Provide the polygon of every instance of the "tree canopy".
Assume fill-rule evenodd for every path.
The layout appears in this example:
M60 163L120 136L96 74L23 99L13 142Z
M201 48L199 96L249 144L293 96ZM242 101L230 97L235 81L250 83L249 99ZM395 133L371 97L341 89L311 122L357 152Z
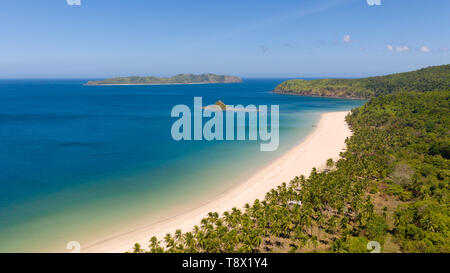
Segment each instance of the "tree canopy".
M323 96L334 97L357 98L365 99L402 91L419 91L424 92L438 90L446 90L450 84L450 65L442 65L425 68L410 72L400 73L383 76L372 77L357 79L331 79L309 80L289 80L280 84L275 88L275 92L294 94L309 96Z

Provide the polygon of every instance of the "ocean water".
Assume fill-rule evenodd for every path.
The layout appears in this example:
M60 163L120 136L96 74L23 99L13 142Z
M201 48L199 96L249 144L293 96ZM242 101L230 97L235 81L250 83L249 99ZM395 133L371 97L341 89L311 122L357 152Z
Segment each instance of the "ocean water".
M75 80L0 80L0 252L41 252L64 251L68 241L79 241L83 247L152 221L157 221L206 201L232 187L300 142L310 133L323 112L348 110L361 105L364 101L326 98L315 98L274 94L269 92L286 79L244 79L243 83L227 84L140 86L84 86L85 79ZM174 141L171 136L171 126L176 119L170 117L171 108L179 103L193 107L193 96L202 96L204 105L211 104L219 99L228 104L280 105L280 144L277 151L261 153L259 141Z

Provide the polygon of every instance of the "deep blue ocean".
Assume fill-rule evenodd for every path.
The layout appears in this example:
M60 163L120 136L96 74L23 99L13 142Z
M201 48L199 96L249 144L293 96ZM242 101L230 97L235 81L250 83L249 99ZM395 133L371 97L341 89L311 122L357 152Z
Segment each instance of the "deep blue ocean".
M292 96L270 93L283 79L244 79L244 83L228 84L138 86L84 86L86 79L74 80L0 80L0 252L25 251L64 251L67 242L75 240L87 244L112 235L121 230L142 224L144 219L163 219L171 210L191 202L216 195L242 181L252 173L300 142L309 134L323 112L348 110L361 105L364 101L339 99ZM171 126L176 119L170 117L171 108L179 103L193 107L193 96L202 96L204 105L212 104L219 99L228 104L280 105L280 145L278 151L261 153L258 141L174 141L171 136Z

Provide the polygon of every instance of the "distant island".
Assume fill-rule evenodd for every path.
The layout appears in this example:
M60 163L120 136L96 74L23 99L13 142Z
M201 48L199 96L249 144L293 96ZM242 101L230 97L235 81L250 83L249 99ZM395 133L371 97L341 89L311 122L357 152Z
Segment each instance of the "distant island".
M311 96L349 98L364 99L380 96L403 91L415 91L420 90L423 92L439 90L446 90L450 84L450 65L442 65L440 66L433 66L410 72L400 73L383 76L372 77L357 79L333 79L305 80L299 79L286 81L280 84L275 88L274 92L276 93Z
M219 75L208 73L210 74L202 74L198 75L194 74L178 74L172 77L167 78L150 76L144 77L135 76L125 77L119 77L96 81L88 81L86 85L94 86L105 85L154 85L177 84L201 84L224 83L239 83L243 80L239 77L233 76Z

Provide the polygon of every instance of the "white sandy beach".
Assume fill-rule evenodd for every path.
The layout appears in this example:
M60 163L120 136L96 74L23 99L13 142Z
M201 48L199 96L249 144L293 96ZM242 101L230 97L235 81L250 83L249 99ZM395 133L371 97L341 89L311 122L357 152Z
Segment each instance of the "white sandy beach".
M352 134L345 121L345 117L349 112L333 112L323 114L314 131L301 143L271 163L260 170L247 180L235 187L223 193L205 204L189 211L156 223L152 223L137 229L129 231L82 249L82 252L123 252L131 250L136 241L146 248L150 238L155 235L161 240L166 233L173 233L177 228L185 232L190 230L204 218L208 212L217 212L221 213L234 207L241 208L247 203L252 203L256 199L262 200L267 192L284 182L288 182L296 176L303 175L308 175L313 167L322 167L329 158L337 159L345 147L345 139Z

